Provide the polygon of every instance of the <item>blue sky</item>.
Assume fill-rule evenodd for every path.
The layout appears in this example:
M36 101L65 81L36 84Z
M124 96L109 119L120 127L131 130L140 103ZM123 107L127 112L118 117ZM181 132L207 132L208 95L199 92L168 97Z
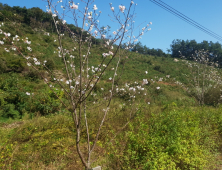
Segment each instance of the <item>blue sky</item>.
M166 52L166 48L170 48L170 45L174 39L191 40L195 39L197 42L201 42L204 40L215 42L219 41L214 38L192 26L168 12L159 7L153 3L149 0L134 0L134 2L138 4L136 8L136 15L135 24L147 23L152 22L151 31L147 32L140 40L143 44L150 48L160 48ZM222 1L220 0L161 0L171 6L180 12L184 14L205 27L219 35L222 36ZM130 2L130 0L95 0L95 4L97 5L98 9L102 11L102 14L100 18L100 26L110 25L112 32L116 30L114 23L110 21L110 19L108 16L108 12L110 15L110 8L109 3L112 2L116 10L120 4L127 6ZM26 8L38 7L45 11L47 3L41 0L1 0L1 3L5 4L5 3L11 6L19 6L23 7L26 6ZM81 1L79 8L83 7ZM67 20L69 24L73 21ZM63 0L64 2L67 0Z

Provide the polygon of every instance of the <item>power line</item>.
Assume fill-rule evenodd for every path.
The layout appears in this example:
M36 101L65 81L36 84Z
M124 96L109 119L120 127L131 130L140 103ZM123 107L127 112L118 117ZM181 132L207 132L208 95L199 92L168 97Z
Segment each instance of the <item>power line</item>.
M183 16L179 14L173 10L172 10L164 5L160 3L155 0L151 0L151 2L152 2L164 9L176 16L188 23L192 25L198 29L204 32L220 41L222 41L222 37L221 39L220 36L214 34L216 33L212 33L212 31L209 31L203 28L203 26L195 24L195 23L190 21L189 18L184 17L185 15Z
M170 9L164 5L160 3L155 0L152 1L152 2L164 9L176 16L188 23L192 25L198 29L204 32L220 41L222 41L222 37L221 39L220 36L215 35L211 32L205 29L200 25L195 24L195 23L190 21L189 18L187 18Z
M152 2L164 9L176 16L188 23L192 25L198 29L204 32L220 41L222 41L222 37L221 39L219 36L213 34L212 32L208 31L205 29L200 25L198 25L192 22L187 18L179 14L173 10L170 9L164 5L160 3L155 0L151 0L151 2Z
M197 25L198 25L206 30L210 32L221 39L222 39L222 37L219 35L210 30L203 26L198 23L187 16L178 11L172 7L165 3L161 0L158 0L162 2L162 4L166 5L167 6L178 13L182 16L183 16L191 21Z
M158 6L164 9L172 14L176 16L193 26L209 35L222 42L222 37L213 32L201 25L191 19L178 11L168 5L160 0L159 1L159 2L156 0L149 0Z

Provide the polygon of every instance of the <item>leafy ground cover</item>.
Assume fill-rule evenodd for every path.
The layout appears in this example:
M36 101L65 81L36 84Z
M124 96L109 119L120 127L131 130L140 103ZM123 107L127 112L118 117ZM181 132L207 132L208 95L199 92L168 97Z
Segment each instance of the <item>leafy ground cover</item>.
M222 163L218 159L220 155L222 124L221 107L216 109L207 107L203 108L194 107L192 108L178 108L174 102L162 111L158 110L154 107L141 105L138 109L136 117L124 130L115 137L114 136L121 126L116 127L118 120L119 124L124 123L124 113L129 111L127 107L123 110L118 110L118 116L110 118L113 121L107 121L104 126L102 134L97 144L97 149L93 157L100 157L99 161L93 163L93 165L101 165L106 169L217 169ZM0 153L1 157L0 162L1 169L81 169L81 164L76 152L73 127L73 123L70 116L66 114L58 114L44 117L37 117L32 119L1 123L0 133L1 137ZM110 111L110 115L116 115L114 109ZM94 115L98 112L93 110L90 114ZM96 126L98 120L95 117L94 121Z

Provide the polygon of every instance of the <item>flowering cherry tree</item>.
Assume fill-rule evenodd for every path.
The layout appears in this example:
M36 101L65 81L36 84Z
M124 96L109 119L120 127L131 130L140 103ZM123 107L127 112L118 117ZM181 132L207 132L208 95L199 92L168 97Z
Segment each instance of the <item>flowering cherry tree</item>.
M58 22L54 17L58 15L62 22L62 23L73 36L74 44L75 48L78 52L79 63L78 64L71 61L71 65L66 59L65 56L68 52L62 47L62 36L57 29L59 46L59 56L63 58L66 70L68 81L66 82L67 86L66 92L70 97L70 102L72 106L71 112L77 133L76 140L77 151L84 166L89 169L91 166L91 155L95 147L102 127L108 112L114 92L114 82L121 57L118 52L122 43L126 42L125 50L128 50L132 48L134 42L138 41L138 37L142 36L145 32L150 30L148 24L140 31L138 36L133 36L134 31L132 26L134 23L134 16L135 18L134 10L136 5L132 0L127 8L123 5L118 6L119 9L115 11L115 7L110 2L110 7L112 14L112 19L118 23L119 29L113 31L113 35L111 39L107 39L105 35L99 29L98 24L99 20L98 19L101 13L98 9L97 5L93 4L95 2L90 0L85 2L77 3L72 1L66 6L73 15L73 19L77 27L81 26L81 32L78 34L73 33L66 25L66 20L60 16L58 11L56 8L61 1L54 3L48 0L48 10L52 15L56 28L57 28ZM119 57L113 76L108 79L112 82L112 87L109 91L110 93L107 101L106 108L103 108L104 114L99 127L95 138L92 145L89 138L89 127L86 112L87 98L92 94L95 87L105 72L105 71L115 57ZM102 53L103 58L100 65L96 68L92 67L92 68L89 67L90 57L90 51L92 44L92 39L99 37L106 43L103 44L106 48L108 52ZM80 126L83 116L85 119L85 126L87 131L88 145L88 156L85 158L80 148L81 130L81 126ZM83 36L84 30L87 30L87 37L83 41ZM104 68L101 67L106 63ZM93 74L89 74L91 70ZM145 85L149 82L145 81ZM83 11L80 10L82 7ZM81 6L83 4L84 8Z
M218 67L218 63L216 60L216 62L212 60L211 53L203 49L202 49L198 51L197 52L196 50L194 54L192 54L192 58L195 62L190 62L186 61L187 66L188 66L192 73L191 78L187 75L184 76L188 77L189 82L189 86L187 89L188 92L198 100L200 106L208 103L205 100L205 96L208 96L212 94L209 94L212 89L219 88L222 83L221 78L216 68ZM185 55L184 57L181 52L179 51L181 58L187 59ZM221 101L222 97L220 97L217 102L216 100L215 104Z
M91 158L92 154L95 149L100 133L108 112L111 106L111 101L115 93L126 93L126 88L131 98L135 98L136 90L145 91L144 88L136 83L136 87L126 84L124 88L117 87L114 83L117 79L117 73L119 66L120 60L123 59L123 55L129 51L143 34L150 30L149 26L152 24L151 22L145 26L140 30L138 28L134 29L135 9L136 5L134 1L130 1L128 6L122 5L122 4L115 8L110 2L111 19L117 24L118 29L110 31L112 35L108 39L99 28L99 17L102 13L94 2L94 0L79 1L79 2L70 1L65 5L62 0L55 2L51 0L47 0L47 12L52 16L58 37L58 39L53 41L58 43L57 55L62 59L65 70L65 78L63 79L58 78L46 65L47 61L46 60L42 61L34 56L25 56L19 49L16 44L21 41L27 45L26 49L31 53L32 51L31 42L28 38L22 39L17 35L11 38L11 34L0 30L5 36L4 40L0 40L0 44L3 45L7 39L11 42L11 48L5 48L5 51L8 52L17 50L26 60L28 65L38 71L40 66L45 67L48 73L53 78L53 82L58 84L63 89L65 94L69 100L69 105L65 104L62 100L60 100L66 109L71 113L75 128L76 136L76 148L83 165L87 169L91 169ZM91 95L95 95L95 88L115 58L116 58L115 66L111 70L113 75L106 80L111 83L111 87L108 91L108 95L105 99L105 108L103 108L103 114L95 136L92 140L90 135L87 112L88 107L92 102L88 100ZM92 45L95 38L103 40L102 45L106 51L101 54L101 60L99 66L91 66L90 62ZM63 32L59 31L61 27L65 28L67 33L71 36L73 48L71 49L66 49L63 45L65 40ZM83 126L86 130L87 142L87 154L84 154L80 146L82 137L82 132ZM74 25L79 30L76 32L72 31L67 24L66 18L72 18ZM53 89L52 82L42 75L41 75L43 79L49 86L54 93L59 98ZM148 84L148 80L143 78L143 85ZM64 12L60 14L58 7L61 7ZM44 35L50 36L49 32ZM27 96L31 94L26 91ZM136 30L138 35L134 35ZM103 91L106 89L102 88L100 89ZM129 117L132 117L131 112Z

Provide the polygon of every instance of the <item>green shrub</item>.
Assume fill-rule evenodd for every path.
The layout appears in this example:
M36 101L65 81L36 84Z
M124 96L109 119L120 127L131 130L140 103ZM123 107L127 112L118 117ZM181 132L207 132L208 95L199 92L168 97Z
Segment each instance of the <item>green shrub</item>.
M164 71L163 69L160 65L156 65L156 67L155 65L153 69L160 72L164 74L165 73L165 69Z
M47 43L51 43L53 40L51 36L44 36L44 41Z
M24 59L20 58L14 58L8 61L7 62L7 66L9 69L10 70L14 72L18 72L19 73L23 71L25 67L25 64Z
M5 73L7 70L7 68L5 60L2 58L0 58L0 73Z
M214 156L215 146L213 143L213 139L209 140L204 140L210 138L212 133L206 133L209 129L205 131L201 127L200 119L199 115L189 111L167 111L162 113L150 115L148 119L143 115L139 116L134 123L130 124L130 129L127 133L127 135L124 139L126 142L124 150L122 154L118 154L118 152L110 154L109 158L114 163L118 164L118 169L151 169L149 170L170 169L174 170L183 169L207 169ZM120 141L116 141L116 143L121 143Z
M48 61L45 63L45 66L50 70L54 70L55 68L55 62L51 59L50 58L46 60Z
M12 118L15 119L20 117L20 113L16 110L15 109L15 105L13 104L7 104L0 107L0 117L8 118Z
M222 102L221 93L220 89L222 89L218 86L216 87L211 87L204 95L204 103L209 105L213 105L214 106Z
M32 81L36 81L42 78L41 77L41 76L39 72L31 68L29 70L24 73L25 78L26 78Z

